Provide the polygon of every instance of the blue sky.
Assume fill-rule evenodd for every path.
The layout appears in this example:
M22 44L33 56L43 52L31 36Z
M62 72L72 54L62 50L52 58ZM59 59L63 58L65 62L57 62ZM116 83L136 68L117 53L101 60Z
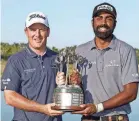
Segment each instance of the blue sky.
M117 26L114 33L118 38L130 44L134 47L139 48L138 33L139 23L138 25L139 17L139 13L138 15L139 7L139 1L137 0L128 1L126 0L35 0L2 0L2 4L1 21L2 25L1 28L2 32L1 33L1 38L2 42L7 42L11 43L16 42L25 42L26 44L27 40L26 37L24 33L24 26L26 17L30 12L37 11L41 11L47 14L49 20L51 32L50 36L48 39L48 46L52 47L53 46L60 48L67 46L78 45L85 42L90 41L94 36L93 31L91 25L91 17L94 6L100 3L105 1L110 3L114 5L116 7L118 15L117 22Z

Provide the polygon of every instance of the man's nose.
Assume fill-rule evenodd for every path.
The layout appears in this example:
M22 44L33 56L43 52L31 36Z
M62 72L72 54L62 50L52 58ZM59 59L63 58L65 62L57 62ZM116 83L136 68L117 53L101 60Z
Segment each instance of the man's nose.
M103 18L102 19L102 23L103 25L107 23L105 22L107 22L105 17Z
M35 33L36 36L40 36L40 30L38 28Z

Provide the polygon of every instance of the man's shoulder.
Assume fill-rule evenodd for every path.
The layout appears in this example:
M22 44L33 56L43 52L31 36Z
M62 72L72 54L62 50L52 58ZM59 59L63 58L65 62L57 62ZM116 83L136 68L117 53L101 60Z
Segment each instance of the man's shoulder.
M47 57L48 57L52 60L56 58L58 54L58 53L54 51L49 48L47 48L47 52L45 53L47 53Z
M120 51L125 52L129 52L130 50L134 50L134 48L129 44L122 40L118 39L116 39L117 43L117 47Z
M87 42L86 42L77 46L76 48L76 52L79 52L82 51L80 52L84 51L89 50L89 47L91 50L91 44L92 40Z
M7 65L11 66L9 67L13 66L17 68L18 68L19 64L23 61L21 60L25 60L23 59L25 54L25 50L22 50L12 55L8 58L6 66Z
M9 57L10 60L14 60L21 59L25 56L26 52L24 48L23 50L22 50L18 52L17 52Z
M57 55L58 53L49 48L47 48L48 53L52 55L53 56Z

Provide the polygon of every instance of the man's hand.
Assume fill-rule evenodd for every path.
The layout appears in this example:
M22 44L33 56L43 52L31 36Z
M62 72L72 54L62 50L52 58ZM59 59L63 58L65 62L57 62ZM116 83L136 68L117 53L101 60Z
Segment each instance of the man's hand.
M74 69L69 78L69 83L75 85L81 85L81 76L78 70Z
M58 72L56 78L56 84L59 85L64 85L66 81L66 76L65 78L64 72Z
M86 116L96 113L97 111L95 104L84 104L79 106L84 109L81 111L77 111L71 113L73 114L80 114Z
M56 106L55 105L54 103L50 103L52 104L47 104L43 107L43 111L42 112L47 115L52 116L56 116L64 114L64 112L55 110L52 110L52 106Z

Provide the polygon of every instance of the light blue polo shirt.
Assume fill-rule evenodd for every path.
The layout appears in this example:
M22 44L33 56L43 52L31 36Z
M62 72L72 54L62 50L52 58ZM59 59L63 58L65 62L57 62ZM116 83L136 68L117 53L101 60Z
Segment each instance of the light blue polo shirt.
M76 49L76 53L82 56L87 59L86 60L83 65L79 67L82 74L82 79L83 87L85 95L85 103L93 103L97 104L105 101L111 98L120 92L122 92L124 88L124 85L134 82L139 82L139 78L137 62L136 55L134 48L129 45L126 43L118 39L114 36L110 44L106 49L100 50L96 48L95 42L94 40L78 46ZM124 105L113 109L107 110L94 115L100 116L109 115L125 114L130 114L131 110L129 103Z
M53 92L56 85L55 76L56 78L57 69L53 68L55 67L55 58L57 53L54 52L48 48L47 49L46 53L42 56L38 55L32 51L28 46L27 48L26 48L22 51L17 53L9 58L6 67L2 76L1 90L7 89L8 90L12 90L17 92L22 95L28 99L33 100L41 104L45 104L52 103ZM51 117L45 114L40 113L36 112L31 112L25 111L15 108L14 109L14 115L13 120L20 121L62 121L62 117L61 116Z

